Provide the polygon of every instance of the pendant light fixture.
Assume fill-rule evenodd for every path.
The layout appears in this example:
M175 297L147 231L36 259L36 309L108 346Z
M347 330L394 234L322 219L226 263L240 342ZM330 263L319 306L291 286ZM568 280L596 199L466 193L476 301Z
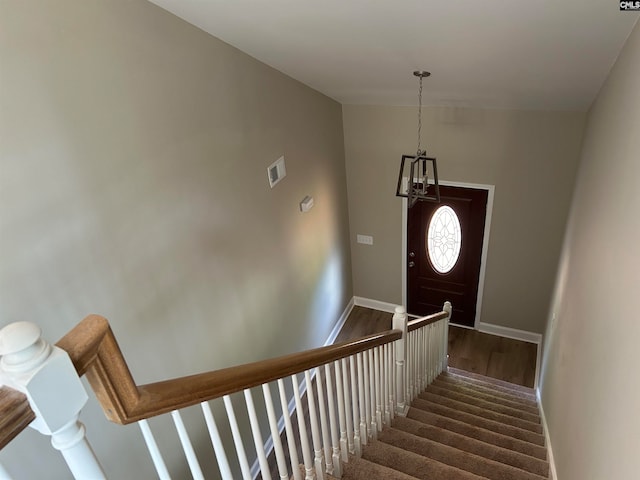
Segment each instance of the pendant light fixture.
M415 155L402 155L400 168L396 192L396 196L408 198L408 208L411 208L418 201L423 201L440 202L440 196L438 180L436 158L426 157L426 150L421 150L422 105L422 101L423 79L430 76L430 72L424 71L414 71L413 75L419 78L418 109L418 140L417 151ZM406 184L402 179L406 178Z

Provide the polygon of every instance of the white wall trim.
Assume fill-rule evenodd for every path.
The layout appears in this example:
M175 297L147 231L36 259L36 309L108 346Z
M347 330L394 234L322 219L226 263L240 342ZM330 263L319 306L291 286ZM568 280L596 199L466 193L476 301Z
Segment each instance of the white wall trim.
M323 346L332 345L339 334L354 306L356 297L352 297L332 329ZM269 457L274 447L273 438L270 434L263 446L266 456ZM260 473L260 468L259 461L256 457L251 467L251 476L255 480ZM306 380L303 378L299 383L299 390L301 398L305 394L307 389ZM288 403L289 416L291 417L295 410L295 397L291 397ZM285 422L284 417L282 414L278 420L278 429L280 436L285 428ZM315 378L315 368L311 373L311 379Z
M480 322L477 329L481 332L485 333L527 342L536 344L540 344L542 340L542 334L512 328L488 323Z
M541 419L545 440L547 451L547 456L549 464L549 480L558 480L555 461L550 437L546 418L542 402L540 389L537 386L536 391L536 396L538 401L540 412Z
M452 181L440 180L438 185L487 190L488 194L487 199L487 206L485 218L485 224L481 257L481 265L478 282L478 290L476 304L476 316L474 322L475 329L479 329L481 322L482 301L483 297L489 241L495 190L495 185L469 183ZM407 210L407 198L402 198L402 257L401 261L402 283L402 301L405 306L407 303L407 273L406 269L407 249L407 225L408 221Z
M395 304L367 298L356 296L353 298L355 305L376 310L391 313L395 313L395 308L399 305Z
M335 324L329 335L323 345L326 346L333 344L335 340L339 334L352 310L355 304L356 306L355 299L357 297L352 297L345 308L341 315Z

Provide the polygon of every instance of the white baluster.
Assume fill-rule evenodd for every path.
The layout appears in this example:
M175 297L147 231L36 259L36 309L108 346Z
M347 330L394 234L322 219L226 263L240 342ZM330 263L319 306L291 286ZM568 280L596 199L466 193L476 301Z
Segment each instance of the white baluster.
M348 456L349 452L346 414L345 413L345 391L344 387L346 384L346 369L344 373L344 383L343 378L341 360L334 361L334 366L336 378L337 401L338 407L338 414L340 430L340 457L343 462L348 462ZM346 362L343 358L342 362Z
M448 315L444 323L443 353L443 364L442 369L445 370L448 368L448 335L449 325L452 314L452 304L447 301L444 305L443 310L447 312Z
M344 398L345 417L347 442L347 450L349 454L354 454L355 452L354 440L352 402L349 376L350 374L348 362L347 358L342 358L341 363ZM347 462L348 460L348 454L347 456Z
M398 342L394 342L389 345L389 376L390 380L389 389L389 407L391 420L393 420L395 416L396 406L396 370L395 366L396 344Z
M363 355L361 351L357 356L358 392L360 416L360 420L359 424L360 428L360 439L362 445L367 445L368 441L368 435L367 426L368 424L366 415L367 403L366 393L368 390L365 386L366 373L364 369Z
M281 480L288 480L289 477L283 448L278 427L269 385L265 383L262 387L265 405L267 413L276 460L279 476ZM285 414L287 411L285 408Z
M371 381L369 373L369 365L368 352L366 351L362 353L364 371L365 403L365 415L367 428L367 432L369 439L375 440L374 434L375 430L372 431L372 420L371 397Z
M314 451L314 461L317 479L324 479L324 474L322 454L322 445L318 423L318 418L316 409L311 377L309 371L305 371L305 377L307 389L307 398L309 409L310 422L312 431L312 436Z
M390 425L391 421L389 406L389 386L390 382L389 373L389 356L390 344L385 344L383 347L383 393L382 392L384 407L384 421L386 425Z
M429 370L428 383L431 384L431 383L439 373L440 363L440 342L435 341L439 336L441 329L442 322L440 321L435 324L431 325L428 334L428 346L430 354L429 359Z
M175 410L170 412L177 430L182 447L185 453L186 458L194 480L199 480L204 479L204 477L188 434L181 417L179 411Z
M239 430L233 406L229 395L225 395L223 399L227 415L231 429L235 448L242 474L243 480L252 480L251 473L246 454Z
M431 325L428 326L430 327L423 330L422 335L422 375L420 376L422 379L422 388L419 390L422 391L431 383L430 372L431 369L429 359L433 352L429 345L429 339L431 332Z
M381 382L380 359L380 347L375 347L373 350L374 374L375 392L376 417L375 418L377 430L378 432L382 431L382 403Z
M414 331L415 350L414 355L415 366L414 377L414 398L420 393L421 373L421 364L422 360L421 349L421 335L423 328Z
M201 405L214 450L222 478L225 480L232 479L232 476L227 458L219 433L218 429L209 404L208 402L202 402Z
M160 480L170 480L170 476L166 467L166 465L150 428L146 419L144 419L137 422L141 429L144 439ZM1 474L0 478L4 478Z
M419 340L420 347L419 350L420 367L419 376L419 392L423 391L427 384L428 364L428 358L429 352L427 342L427 335L428 327L420 329Z
M370 435L373 440L377 440L377 432L378 432L376 416L376 397L374 365L373 349L369 349L365 354L368 359L369 385L369 393L370 409L371 415L369 419L370 425Z
M434 372L434 378L438 376L442 371L444 367L444 356L446 352L444 351L443 344L444 330L446 327L446 320L443 320L438 323L435 335L433 341L437 353L435 357L436 364Z
M426 366L426 386L427 386L432 382L434 375L436 363L435 360L437 357L437 349L433 342L434 335L437 329L437 324L430 324L425 332L426 340L427 361Z
M413 347L414 332L409 332L407 338L407 399L410 403L413 399L413 385L414 353L414 345Z
M325 377L327 389L327 395L330 424L330 430L332 446L332 454L333 476L337 478L342 478L342 473L340 457L340 440L336 415L336 409L334 396L332 376L329 364L325 364Z
M245 389L244 392L245 401L250 422L251 430L263 480L271 480L271 476L264 448L262 436L257 417L251 392L249 389Z
M414 387L413 394L413 398L416 398L420 391L419 389L420 375L420 348L419 341L420 331L414 331L414 378L413 383Z
M324 391L322 379L321 368L317 366L316 371L316 386L318 397L318 405L321 429L322 433L323 444L325 463L325 471L329 474L333 475L333 466L331 444L331 440L327 421L326 406L324 395Z
M296 416L298 424L302 452L305 469L305 480L313 480L315 477L313 467L313 461L310 450L308 436L302 403L300 393L300 389L297 377L295 374L291 376L294 393L294 397L296 406ZM310 420L312 422L314 421L315 411ZM308 389L307 394L313 394L313 392Z
M279 393L280 403L285 423L285 429L290 459L294 480L301 480L301 475L299 467L299 463L296 444L290 416L283 378L277 381Z
M78 419L81 410L89 399L67 353L58 347L51 345L41 338L41 329L31 322L17 322L5 326L0 332L0 385L5 385L22 392L26 395L36 418L29 426L46 435L51 436L52 446L61 452L75 479L104 479L105 475L85 435L85 427Z
M408 409L407 403L405 386L406 374L406 349L407 327L407 315L404 307L398 306L395 310L392 321L393 328L402 331L402 338L395 343L395 382L396 386L395 399L395 410L398 415L405 416Z
M354 453L357 457L361 457L361 445L360 428L359 423L360 419L357 378L356 362L356 358L353 354L349 359L349 365L351 385L352 406L353 420L353 431Z

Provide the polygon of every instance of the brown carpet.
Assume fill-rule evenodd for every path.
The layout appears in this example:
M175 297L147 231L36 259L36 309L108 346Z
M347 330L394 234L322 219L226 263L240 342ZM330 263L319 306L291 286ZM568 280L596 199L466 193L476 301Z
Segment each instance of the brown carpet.
M549 471L543 433L534 392L528 388L450 368L447 372L442 374L414 400L406 418L396 417L392 425L378 434L378 440L364 447L362 458L351 457L344 467L343 480L365 480L382 479L401 480L424 479L463 480L489 479L494 480L547 480Z

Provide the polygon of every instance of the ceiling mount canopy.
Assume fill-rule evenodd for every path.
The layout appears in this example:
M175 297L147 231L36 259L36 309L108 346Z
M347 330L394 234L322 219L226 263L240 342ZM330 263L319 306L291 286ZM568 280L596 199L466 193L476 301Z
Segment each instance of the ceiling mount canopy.
M417 151L415 155L402 155L396 193L397 196L408 198L408 208L411 208L418 201L423 201L440 202L440 196L438 180L436 158L426 157L426 150L422 150L421 143L422 113L422 101L423 79L428 77L432 74L428 71L418 70L413 72L413 75L419 78L418 106Z

